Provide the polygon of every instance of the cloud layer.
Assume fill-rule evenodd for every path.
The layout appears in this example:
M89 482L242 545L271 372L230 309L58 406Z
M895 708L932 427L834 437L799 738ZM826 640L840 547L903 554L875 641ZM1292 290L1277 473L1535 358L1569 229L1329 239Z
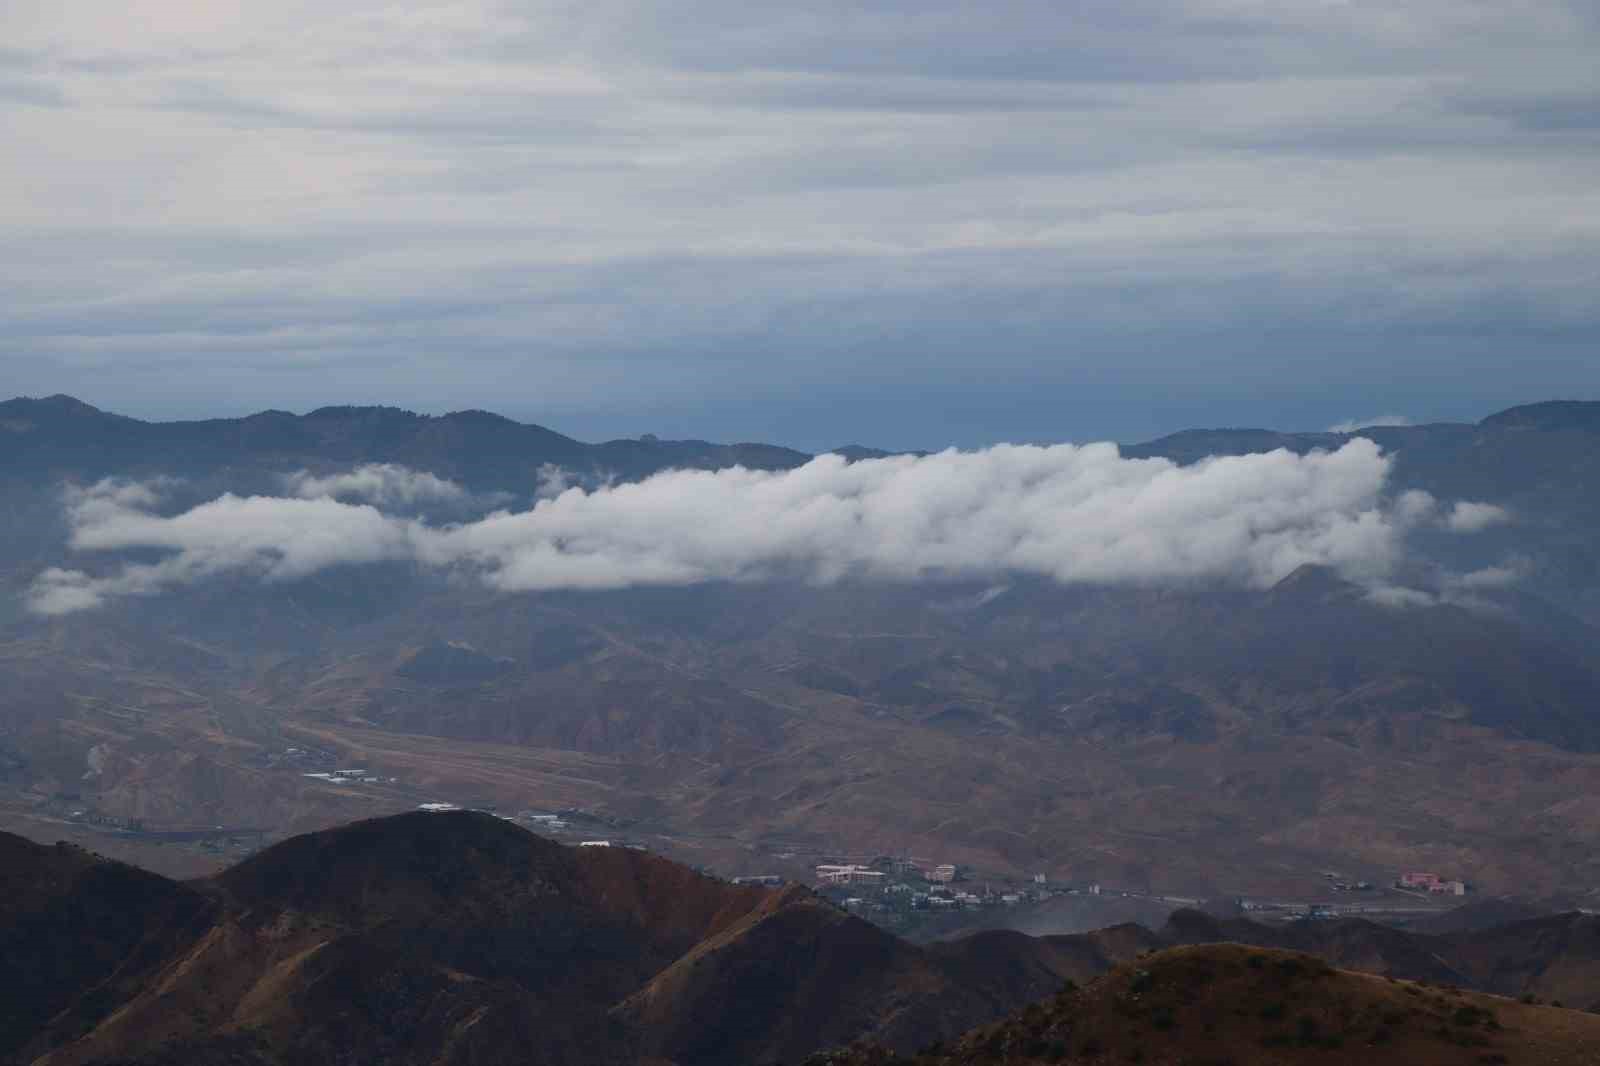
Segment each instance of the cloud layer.
M525 509L443 527L332 496L350 483L328 477L318 498L224 496L171 516L155 513L161 487L108 482L67 495L73 549L79 553L160 552L159 560L120 564L97 573L56 568L39 576L30 592L31 609L43 614L70 613L120 596L150 594L229 573L289 581L338 565L401 561L436 570L463 571L500 590L599 589L722 581L790 579L827 583L847 578L918 581L1030 574L1068 583L1137 583L1212 580L1266 586L1305 564L1327 565L1371 587L1381 587L1404 558L1406 534L1421 525L1469 533L1506 517L1481 504L1443 508L1426 493L1384 494L1390 462L1371 441L1356 438L1336 451L1219 457L1182 467L1163 459L1125 460L1114 445L1011 446L851 462L826 454L793 471L669 471L636 483L563 491ZM397 467L382 477L408 484L430 484ZM375 476L370 469L354 475L363 486Z
M1329 427L1329 432L1338 433L1353 433L1364 428L1387 427L1401 427L1413 425L1411 421L1407 416L1391 414L1381 415L1366 419L1341 421Z
M420 504L462 502L469 496L461 486L427 472L415 471L397 464L362 464L351 471L319 477L304 470L290 475L284 480L289 494L302 499L330 498L348 500L359 500L383 507L414 507Z

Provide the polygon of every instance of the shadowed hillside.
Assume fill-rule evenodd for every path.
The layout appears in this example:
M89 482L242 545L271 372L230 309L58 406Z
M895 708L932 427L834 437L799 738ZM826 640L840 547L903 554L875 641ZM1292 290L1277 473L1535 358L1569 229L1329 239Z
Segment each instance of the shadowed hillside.
M1049 992L1068 976L1098 972L1111 961L1089 938L1065 938L1058 944L999 934L925 952L798 890L732 886L629 848L565 848L486 814L410 814L292 838L209 880L186 886L81 853L1 836L9 895L0 916L0 981L30 991L6 1003L0 1062L266 1064L378 1061L389 1063L627 1063L654 1056L686 1065L783 1062L835 1043L867 1037L909 1047L910 1032L954 1034Z
M1314 956L1231 944L1170 949L1125 965L1092 982L910 1058L866 1047L811 1057L807 1066L1022 1066L1051 1063L1174 1066L1199 1063L1268 1066L1314 1063L1337 1066L1579 1066L1600 1057L1600 1018L1582 1013L1334 969Z
M0 986L0 1061L28 1061L42 1047L79 1036L143 990L144 983L163 966L192 947L217 915L215 904L200 893L137 868L103 860L68 845L47 847L0 833Z
M870 1044L901 1055L952 1038L1077 984L1093 985L956 1043L953 1062L983 1063L997 1049L1018 1062L1146 1053L1151 1063L1214 1046L1233 1056L1248 1048L1337 1052L1363 1042L1408 1050L1474 1048L1488 1055L1567 1047L1568 1014L1498 1005L1500 1029L1487 1025L1484 999L1392 983L1404 978L1590 1003L1597 985L1594 920L1575 913L1434 936L1350 921L1271 926L1183 911L1157 933L1129 924L1086 934L1037 938L1000 930L918 948L800 889L735 886L628 847L564 847L485 813L414 813L293 837L212 878L182 885L66 846L45 847L0 834L0 982L15 991L0 1013L0 1063L261 1066L364 1062L490 1066L515 1063L776 1066L834 1046ZM1102 981L1099 976L1153 951L1225 940L1252 942L1264 949L1175 948ZM1335 975L1308 954L1372 976Z

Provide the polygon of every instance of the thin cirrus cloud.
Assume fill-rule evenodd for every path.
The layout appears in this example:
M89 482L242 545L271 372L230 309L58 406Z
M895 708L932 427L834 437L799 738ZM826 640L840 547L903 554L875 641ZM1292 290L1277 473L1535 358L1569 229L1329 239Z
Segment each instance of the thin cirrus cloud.
M596 0L586 4L353 0L341 5L16 0L0 9L0 108L9 180L0 191L0 333L20 392L71 392L148 417L210 413L244 395L283 408L384 400L423 410L484 406L481 381L498 382L495 406L585 435L630 435L663 416L694 436L754 435L789 398L846 383L869 398L852 409L828 402L789 442L819 449L881 429L884 397L962 392L990 411L962 433L966 443L1158 430L1130 412L1157 391L1203 398L1220 381L1254 394L1292 382L1321 399L1304 425L1325 425L1370 403L1433 417L1600 389L1593 282L1600 259L1591 121L1600 25L1589 2L1141 0L1112 4L696 0ZM948 444L951 417L909 406L887 447Z
M1358 437L1335 451L1219 457L1182 467L1164 459L1124 459L1113 444L1002 447L852 462L827 454L791 471L667 471L637 483L568 489L524 509L444 526L323 495L312 498L225 495L169 517L156 513L160 487L110 482L71 491L66 500L74 552L110 555L113 565L96 571L54 568L38 576L29 593L31 609L46 616L88 609L123 596L150 595L226 575L292 581L340 565L400 561L435 570L469 572L492 588L510 592L788 579L824 583L850 578L917 582L1033 574L1065 583L1119 584L1209 580L1264 586L1307 564L1325 565L1373 588L1382 588L1404 558L1406 535L1422 525L1469 533L1490 523L1492 508L1462 504L1448 510L1426 493L1385 494L1391 461L1370 441ZM163 553L157 561L116 563L114 553L135 549Z

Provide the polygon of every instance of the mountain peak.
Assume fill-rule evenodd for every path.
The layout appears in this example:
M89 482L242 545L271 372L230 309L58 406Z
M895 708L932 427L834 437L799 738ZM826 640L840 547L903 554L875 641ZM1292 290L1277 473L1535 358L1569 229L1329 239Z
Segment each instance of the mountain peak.
M1324 601L1328 599L1346 597L1360 592L1360 588L1341 577L1335 569L1324 565L1307 563L1300 566L1272 586L1268 593L1275 599L1290 599L1308 601Z
M330 405L314 409L306 415L306 419L321 419L367 417L381 417L400 418L411 420L423 418L412 411L394 406L378 405Z
M103 416L107 413L68 394L56 394L44 397L19 396L0 405L0 408L12 407L36 413L73 416Z
M1481 421L1480 426L1498 428L1544 430L1576 430L1600 432L1600 401L1548 401L1513 407L1491 415Z
M325 914L362 925L403 917L418 917L446 908L472 907L552 894L574 877L569 850L494 816L476 811L415 812L373 819L289 839L263 851L220 875L217 882L234 897L253 904L268 900L307 913Z
M518 425L515 421L500 414L482 409L474 408L450 412L442 417L446 420L469 423Z
M38 401L39 403L63 410L75 411L85 413L102 413L99 409L72 396L62 393L58 393L44 398Z

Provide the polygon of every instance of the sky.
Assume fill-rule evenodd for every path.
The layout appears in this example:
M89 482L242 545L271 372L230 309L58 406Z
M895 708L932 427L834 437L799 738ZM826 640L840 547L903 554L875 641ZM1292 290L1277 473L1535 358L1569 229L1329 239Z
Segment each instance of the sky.
M586 439L642 435L771 441L814 450L854 442L893 448L973 447L1000 441L1139 440L1198 424L1314 429L1375 419L1473 419L1521 401L1600 398L1600 9L1590 0L1125 0L1121 3L759 0L386 3L217 0L4 0L0 31L0 395L68 393L107 409L150 419L381 402L427 412L483 407Z

